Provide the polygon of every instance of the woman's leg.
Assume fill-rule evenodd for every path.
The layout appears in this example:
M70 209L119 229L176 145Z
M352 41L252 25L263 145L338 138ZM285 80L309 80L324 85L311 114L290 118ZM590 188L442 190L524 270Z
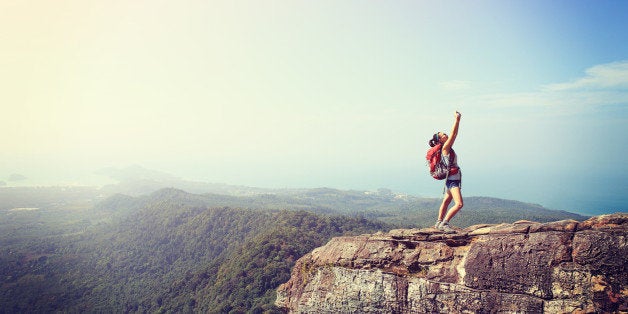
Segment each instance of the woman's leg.
M450 190L447 190L440 207L439 210L438 220L441 221L445 218L447 211L448 208L453 198Z
M450 221L460 210L463 206L463 199L461 193L461 191L459 187L452 187L452 188L448 190L448 195L453 198L455 204L447 213L445 217L444 217L446 221Z

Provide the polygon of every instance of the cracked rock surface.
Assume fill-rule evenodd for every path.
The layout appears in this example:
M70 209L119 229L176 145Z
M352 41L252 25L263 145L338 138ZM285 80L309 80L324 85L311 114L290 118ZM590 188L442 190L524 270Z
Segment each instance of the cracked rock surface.
M419 229L401 229L369 235L338 237L307 254L297 261L289 281L278 287L276 305L292 313L628 313L628 244L628 214L613 214L594 217L582 222L569 220L546 223L521 221L510 224L479 225L457 230L457 234L444 234L433 228Z

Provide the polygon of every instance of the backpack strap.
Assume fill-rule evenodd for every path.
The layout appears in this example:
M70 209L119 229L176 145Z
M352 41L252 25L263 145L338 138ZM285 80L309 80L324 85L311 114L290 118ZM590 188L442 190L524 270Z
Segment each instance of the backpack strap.
M447 190L447 182L449 174L451 170L451 161L450 157L451 153L446 158L450 159L449 160L446 175L446 177L444 181L443 195L445 195ZM441 159L443 158L442 151L442 147L441 150Z

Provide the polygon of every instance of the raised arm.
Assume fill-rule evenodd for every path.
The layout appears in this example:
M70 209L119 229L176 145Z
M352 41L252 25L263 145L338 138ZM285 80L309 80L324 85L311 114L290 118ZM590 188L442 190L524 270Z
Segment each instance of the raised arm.
M453 145L457 136L460 121L461 115L457 110L455 113L455 118L450 135L446 141L443 145L443 155L447 156L450 152L451 148Z

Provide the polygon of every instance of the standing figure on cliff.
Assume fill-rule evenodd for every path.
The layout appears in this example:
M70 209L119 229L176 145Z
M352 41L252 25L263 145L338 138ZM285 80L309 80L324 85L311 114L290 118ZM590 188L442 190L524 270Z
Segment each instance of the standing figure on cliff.
M435 228L446 233L456 233L449 225L450 220L458 213L463 206L463 200L461 192L461 172L457 162L457 156L453 149L453 144L457 138L461 114L456 110L454 123L451 131L450 136L442 132L435 133L429 143L430 147L434 147L438 145L442 145L441 152L441 158L448 169L457 169L457 171L448 172L446 179L444 197L439 209L438 218ZM456 203L452 208L447 210L452 200Z

